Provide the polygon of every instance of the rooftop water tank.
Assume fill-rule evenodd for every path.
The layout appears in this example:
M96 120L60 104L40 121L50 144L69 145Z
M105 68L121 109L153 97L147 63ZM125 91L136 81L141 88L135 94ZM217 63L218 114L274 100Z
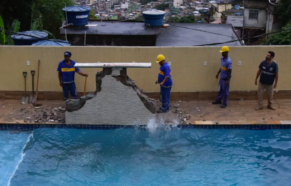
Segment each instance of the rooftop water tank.
M71 44L64 40L61 40L55 39L53 40L44 40L36 42L31 45L35 46L70 46Z
M235 5L235 9L238 10L240 9L240 5Z
M48 39L48 34L46 32L36 31L26 31L22 32L17 32L17 34L11 35L11 37L14 41L14 45L33 45L31 44L41 40L45 40Z
M162 26L163 24L163 19L165 15L165 11L157 10L149 10L151 11L146 11L142 12L145 22L145 25L148 26Z
M70 6L62 9L64 12L67 24L73 24L75 26L83 26L87 24L88 23L90 8L86 6Z

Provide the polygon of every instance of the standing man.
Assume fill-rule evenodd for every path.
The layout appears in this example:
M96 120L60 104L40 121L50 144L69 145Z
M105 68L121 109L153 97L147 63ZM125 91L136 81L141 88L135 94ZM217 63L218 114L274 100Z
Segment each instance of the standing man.
M266 58L259 66L259 67L255 81L255 85L257 85L257 80L260 75L260 81L258 87L258 106L255 110L259 110L263 109L263 94L265 89L266 91L268 100L268 104L267 108L272 109L270 110L274 110L276 109L272 106L273 92L273 88L275 89L277 87L278 77L278 67L277 63L273 61L274 56L275 58L275 53L271 51L270 50L267 54ZM275 82L274 86L273 86L274 80Z
M170 67L166 61L165 60L165 56L161 54L157 56L157 61L155 61L161 65L160 70L158 75L158 79L155 83L160 85L160 92L162 99L162 106L159 110L158 113L164 113L168 111L166 110L169 110L170 95L172 84L171 71Z
M79 68L75 67L74 67L76 62L70 59L72 54L71 53L70 51L66 51L64 54L64 60L60 62L57 69L58 73L59 81L60 85L63 89L64 98L66 102L69 100L69 92L70 92L72 99L77 99L77 93L75 83L74 81L75 73L76 72L81 75L84 76L88 77L88 75L81 72Z
M216 100L217 101L212 102L212 104L221 104L221 106L219 107L223 108L227 107L227 103L229 92L229 85L232 72L232 62L230 58L229 59L228 54L230 50L228 46L223 46L220 51L222 54L221 63L221 67L218 72L216 76L216 78L217 80L220 73L219 90L218 96Z

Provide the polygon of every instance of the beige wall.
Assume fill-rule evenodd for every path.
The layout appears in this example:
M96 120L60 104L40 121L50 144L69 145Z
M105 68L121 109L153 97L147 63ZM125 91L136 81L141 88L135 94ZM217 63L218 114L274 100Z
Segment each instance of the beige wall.
M28 85L28 90L31 90L31 79L30 70L37 70L37 61L41 59L39 91L62 91L58 83L57 70L58 62L62 60L64 51L68 50L72 51L72 59L79 62L152 62L152 69L128 69L129 76L136 81L138 86L147 92L158 92L160 87L154 84L157 78L159 65L155 63L156 56L161 53L165 55L167 60L171 62L172 76L174 84L173 88L173 92L185 92L214 91L218 91L218 81L214 78L220 66L220 60L221 54L219 53L220 47L28 47L0 46L0 91L19 91L24 89L23 71L29 72L27 83ZM231 91L241 91L256 90L254 83L255 76L260 63L265 57L268 50L272 50L276 52L275 59L279 66L279 79L278 90L291 90L291 85L290 81L291 77L291 65L290 61L291 57L291 46L269 46L263 47L259 46L257 47L231 47L230 56L233 62L233 77L231 81ZM88 91L95 91L95 73L101 69L81 69L84 73L89 73L87 88ZM76 82L78 91L82 92L85 78L76 74ZM242 65L238 67L238 61L242 61ZM27 60L31 62L31 65L26 65ZM203 65L206 60L207 66Z

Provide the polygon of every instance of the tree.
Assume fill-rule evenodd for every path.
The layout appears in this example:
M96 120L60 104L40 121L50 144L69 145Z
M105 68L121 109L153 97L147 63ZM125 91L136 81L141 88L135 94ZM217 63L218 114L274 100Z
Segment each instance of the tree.
M59 37L60 33L59 29L62 24L62 22L65 18L63 13L62 8L73 5L73 4L72 0L34 0L34 2L32 5L32 10L31 23L30 25L34 23L32 22L40 17L43 25L43 30L46 30L52 33L53 35Z
M143 22L144 21L143 16L139 16L137 17L136 17L134 21L139 22Z
M0 15L2 16L6 30L10 30L10 26L11 26L13 21L16 19L23 23L22 25L21 23L21 30L29 30L31 21L31 7L33 2L37 0L0 0Z
M180 19L179 17L172 17L166 22L173 23L179 23Z
M243 0L234 0L231 2L233 6L236 5L241 5L243 2Z
M5 35L4 28L5 30L3 20L1 16L0 17L0 45L5 45Z
M140 2L143 6L144 5L148 3L153 1L151 0L140 0ZM155 0L155 1L156 1L157 0Z
M169 8L169 4L168 4L162 3L164 4L160 4L156 6L155 5L155 9L164 11L166 8Z
M280 0L279 4L277 5L276 5L275 9L275 13L279 15L279 18L282 25L285 25L289 23L291 19L291 0Z
M195 23L197 22L195 16L191 15L189 16L185 16L180 18L178 17L172 17L167 21L170 23Z
M287 31L283 31L276 34L271 35L264 43L266 45L291 45L291 30L285 30ZM291 28L291 21L290 23L286 25L286 26L282 28L284 29Z
M19 32L21 24L20 21L16 20L13 20L13 21L10 28L8 32L11 33L15 33ZM13 39L12 39L10 34L8 35L6 35L7 41L6 39L6 44L9 45L14 45L14 43Z

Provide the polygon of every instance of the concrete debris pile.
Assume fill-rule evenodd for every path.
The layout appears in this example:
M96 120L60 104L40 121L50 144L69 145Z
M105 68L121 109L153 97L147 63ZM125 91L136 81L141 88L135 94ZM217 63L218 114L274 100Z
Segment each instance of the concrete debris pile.
M156 112L156 100L147 97L135 84L135 82L128 77L126 68L121 68L117 69L111 68L104 68L103 71L96 73L96 90L93 97L92 95L89 99L85 98L85 101L79 100L75 100L73 104L69 102L66 105L67 112L66 113L66 123L69 124L117 124L115 125L146 124L152 118Z
M28 123L39 123L43 124L48 123L65 123L65 108L61 107L46 108L38 107L33 108L27 107L29 108L22 108L16 109L8 115L9 116L4 117L4 121L11 122L13 121L17 123L23 123L21 122Z
M32 121L35 123L45 123L49 122L56 123L65 123L65 117L64 119L65 112L65 108L59 107L54 107L56 108L48 109L42 109L40 108L38 112L37 111L33 117L34 120ZM29 123L31 122L31 118L25 118L27 119Z
M171 112L175 113L178 118L179 118L180 124L185 124L187 123L187 119L188 121L191 117L190 114L185 113L180 106L180 104L175 104L174 107L173 111Z

